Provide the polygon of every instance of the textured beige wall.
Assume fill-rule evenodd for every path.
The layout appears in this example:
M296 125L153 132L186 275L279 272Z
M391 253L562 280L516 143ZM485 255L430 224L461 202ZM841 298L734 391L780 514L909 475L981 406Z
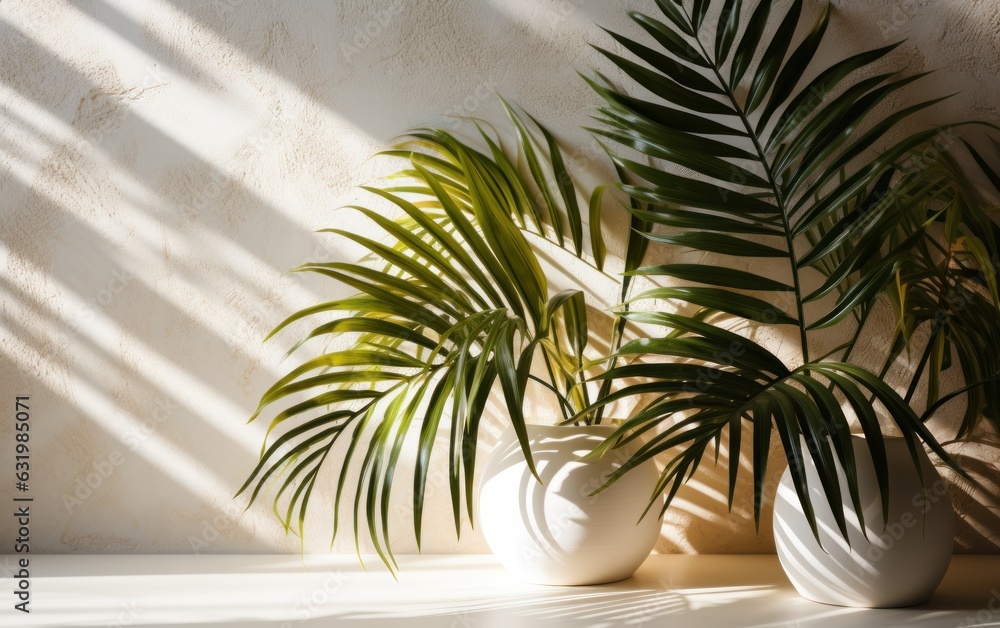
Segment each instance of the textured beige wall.
M388 166L366 158L403 130L418 123L454 124L441 114L473 115L500 122L495 90L524 106L579 148L574 161L592 178L606 178L608 166L596 159L595 144L578 130L597 101L575 72L607 66L585 42L608 42L595 23L626 31L625 7L652 9L646 1L509 0L286 2L152 0L4 1L0 6L0 293L0 402L10 410L15 394L32 396L33 551L54 552L296 552L299 541L285 535L265 505L243 513L232 495L256 460L263 427L243 425L261 392L288 367L279 362L292 337L262 347L260 339L272 325L297 308L344 292L341 287L280 273L310 258L355 259L358 250L311 233L334 221L333 208L358 198L353 186L375 180ZM838 3L825 53L832 59L903 36L911 39L892 59L909 71L945 67L910 96L963 90L958 97L925 113L923 121L996 116L1000 25L992 2L882 0ZM723 475L708 467L685 491L665 520L660 551L753 552L774 550L766 517L758 537L750 520L748 481L732 516L725 516ZM955 487L962 549L993 552L1000 532L996 479L989 479L987 495ZM440 483L425 522L425 552L486 551L483 539L467 530L456 543ZM326 551L330 501L325 493L314 499L307 550ZM959 447L979 475L996 477L996 448ZM0 465L7 470L12 453L11 409L0 422ZM399 551L413 550L409 521L402 517L393 525ZM8 504L13 483L5 473L0 498ZM13 549L4 521L0 554ZM338 214L338 225L361 228L348 214ZM775 483L782 467L780 454L771 467ZM353 551L346 535L334 550ZM621 251L621 228L610 249Z

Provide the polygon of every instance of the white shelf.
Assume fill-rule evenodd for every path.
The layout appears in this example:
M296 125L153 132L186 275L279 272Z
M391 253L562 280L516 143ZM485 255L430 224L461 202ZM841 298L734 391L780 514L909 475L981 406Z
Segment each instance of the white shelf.
M368 559L369 572L364 572L352 556L280 556L36 555L31 558L31 615L14 611L13 580L4 577L1 588L0 626L156 626L269 627L354 626L371 628L585 626L681 626L686 627L747 626L816 627L1000 625L1000 556L956 556L945 580L930 603L920 607L892 610L861 610L819 605L798 597L784 576L774 555L653 555L631 580L594 587L543 587L519 583L507 575L491 556L447 555L400 557L399 581L395 582L376 559ZM0 562L8 570L15 558L7 555Z

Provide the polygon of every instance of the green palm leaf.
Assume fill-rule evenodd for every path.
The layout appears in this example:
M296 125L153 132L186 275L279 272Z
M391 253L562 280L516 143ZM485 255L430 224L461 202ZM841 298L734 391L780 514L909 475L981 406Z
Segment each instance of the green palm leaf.
M249 491L251 503L270 487L272 504L286 529L300 535L310 496L325 463L338 470L333 533L338 534L341 499L348 489L348 470L359 455L360 478L353 491L353 532L360 553L360 537L367 534L380 558L393 571L396 566L389 537L390 497L407 436L415 433L417 451L413 476L413 519L415 536L420 544L428 474L439 432L447 430L449 483L456 532L460 530L463 510L472 512L477 434L490 392L499 383L508 415L531 467L523 402L529 382L538 381L556 397L567 418L584 411L583 421L599 421L599 411L585 412L592 400L586 375L589 332L584 294L576 290L552 294L535 249L538 237L563 248L590 267L601 268L605 253L600 221L605 185L594 192L588 207L584 205L556 139L550 131L504 102L514 133L514 151L476 125L482 148L435 127L416 129L386 155L406 163L385 185L363 187L377 200L396 209L396 218L360 204L350 207L371 222L378 236L330 228L321 231L359 244L367 255L356 263L317 261L293 269L324 276L357 289L355 296L306 308L289 316L271 335L308 319L313 325L288 353L297 353L319 340L338 341L344 348L305 359L266 391L251 420L268 414L270 422L260 460L239 492ZM637 269L645 247L644 221L632 218L637 231L630 240L626 270ZM539 353L548 368L548 380L531 373L531 364ZM593 258L584 250L584 225L589 217ZM345 433L349 442L343 454L329 455ZM615 324L617 348L623 322Z
M906 170L900 162L959 125L947 125L911 134L881 150L872 150L894 129L941 98L889 110L883 104L921 77L870 71L896 44L859 54L822 69L815 62L831 16L826 6L799 37L804 2L796 0L779 12L776 2L723 0L713 28L702 30L710 2L656 2L665 20L633 12L637 35L611 34L634 59L597 48L641 89L629 94L605 81L588 81L603 101L595 132L644 159L617 155L616 164L630 175L621 188L636 202L631 211L648 224L645 236L651 243L703 253L709 258L700 264L660 263L631 273L669 282L632 298L627 318L662 328L663 337L632 341L621 348L632 362L611 369L600 378L644 377L597 402L649 393L655 395L600 451L660 430L609 482L653 456L670 452L658 489L667 493L666 505L699 464L710 443L720 443L727 429L730 455L739 455L743 421L752 424L756 520L761 516L763 482L772 430L778 431L794 483L815 533L816 524L805 483L805 456L811 456L842 533L846 536L844 496L860 510L854 454L848 438L853 420L868 437L887 517L887 470L879 420L871 405L877 401L888 410L913 449L922 441L948 462L953 463L909 405L913 387L903 397L874 375L845 361L827 361L836 352L849 357L878 298L896 299L901 325L887 363L899 356L913 327L934 317L949 286L964 284L958 275L996 266L996 226L961 198L953 171L936 177L933 169ZM953 350L969 382L999 373L996 355L986 356L982 348L999 346L995 273L979 272L979 289L970 275L962 307L949 308L925 354L933 403L938 397L939 374ZM799 338L800 366L788 365L742 336L721 338L714 330L731 321L793 326ZM843 327L850 339L819 361L811 356L810 330ZM679 312L636 313L635 308L657 308L662 299L710 312L710 323ZM967 391L976 413L999 396L994 382ZM781 277L745 266L760 259L788 260ZM937 223L945 220L945 254L934 250ZM844 468L850 495L841 496L836 467ZM981 155L972 154L993 182L1000 182ZM730 459L730 504L738 463ZM806 303L834 303L818 314ZM699 80L679 81L684 72L697 72ZM674 423L678 411L695 412Z
M967 408L958 430L958 438L971 436L983 415L1000 426L1000 415L997 411L1000 393L996 378L1000 373L1000 357L994 349L1000 341L1000 301L996 288L996 269L1000 267L1000 250L996 236L998 229L973 192L975 187L953 154L947 152L918 172L908 174L900 188L904 193L894 199L896 207L915 223L933 212L938 229L919 229L912 236L900 230L890 236L896 247L909 253L899 262L898 279L889 286L890 299L899 313L899 332L907 335L920 326L928 326L930 333L905 395L908 400L914 396L923 375L927 374L927 406L934 409L941 396L941 373L956 363L969 387L966 391ZM966 142L957 148L965 148L982 169L986 179L995 185L1000 181L979 153ZM890 364L897 356L892 354L885 363ZM924 154L922 150L914 152L914 157Z

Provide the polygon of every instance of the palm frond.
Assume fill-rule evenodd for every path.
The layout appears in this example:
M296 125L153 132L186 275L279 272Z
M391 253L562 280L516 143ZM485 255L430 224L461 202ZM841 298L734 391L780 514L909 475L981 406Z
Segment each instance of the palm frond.
M620 352L632 361L600 375L604 381L636 376L646 379L602 398L599 404L637 393L657 396L606 443L605 450L645 434L650 439L616 477L648 459L672 451L658 488L670 502L682 483L693 474L711 444L729 430L730 455L739 451L742 421L753 423L755 516L759 521L764 473L772 431L778 433L810 525L816 526L805 488L804 457L811 456L842 533L846 531L836 465L846 472L851 501L857 504L856 470L848 437L852 418L869 438L887 517L886 473L880 423L871 403L881 403L913 449L921 442L953 464L909 404L912 394L899 395L877 376L832 355L849 357L876 302L894 290L905 333L934 315L960 270L983 269L995 262L996 242L973 237L982 231L997 233L989 219L960 203L952 173L907 172L901 165L911 154L962 125L942 125L887 142L887 137L915 114L944 100L940 97L897 109L884 105L922 77L879 71L898 44L858 54L823 69L814 67L831 15L827 5L798 39L804 3L794 0L781 12L772 0L717 2L717 23L706 26L710 2L671 2L658 0L659 16L629 13L645 36L610 35L633 58L597 47L637 88L628 94L600 75L588 81L603 101L594 132L614 143L614 163L627 174L621 187L633 200L633 216L646 222L645 236L651 243L703 253L705 263L667 263L638 268L630 274L668 280L667 286L649 289L629 302L633 309L666 301L679 305L678 313L625 311L623 317L664 329L664 336L625 343ZM984 347L998 347L994 275L980 272L980 288L958 312L953 308L928 347L931 404L939 398L936 381L953 346L969 382L997 374L997 356L986 356ZM789 366L747 338L723 330L724 320L786 326L798 335L801 361ZM842 327L849 339L818 360L810 343L812 330ZM950 228L944 257L931 251L939 220L967 226ZM968 391L978 413L996 391L996 384ZM782 276L765 275L747 264L761 260L785 266ZM894 358L906 344L906 337L893 341ZM730 460L731 483L736 481L738 460ZM814 303L830 304L818 315ZM693 306L699 319L682 313Z
M395 570L389 535L389 501L404 443L411 433L417 442L412 504L415 537L420 544L429 468L440 430L448 432L448 474L456 532L460 530L463 511L472 512L477 435L490 393L498 386L532 471L522 404L528 383L536 381L556 397L566 419L586 410L591 401L584 354L589 340L586 303L578 289L553 294L535 250L539 239L561 247L598 271L604 263L604 245L600 222L603 188L584 204L552 132L503 102L516 138L511 151L476 123L480 147L438 127L414 129L386 154L406 164L383 185L363 188L399 213L394 219L364 205L347 206L371 222L375 236L332 228L321 231L359 244L367 253L358 263L313 261L293 270L322 275L359 291L347 298L310 307L289 316L271 335L303 320L317 321L291 352L315 340L347 339L348 348L326 352L302 362L265 392L251 421L267 413L271 418L260 460L239 492L249 491L251 504L270 485L274 509L287 529L302 535L305 511L323 465L339 468L335 501L334 536L352 462L360 455L360 479L353 492L353 533L360 552L360 536L367 535L384 564ZM545 362L548 378L530 372L536 354ZM584 226L589 217L592 258L585 249ZM341 439L349 441L343 453L330 454ZM599 421L596 412L583 420ZM633 251L631 270L639 264Z
M898 201L902 211L912 214L911 222L923 219L929 214L936 217L934 228L922 230L915 241L898 232L891 235L898 248L910 245L887 292L898 316L898 333L909 338L921 325L929 329L926 342L906 393L907 400L913 398L926 372L926 406L932 407L942 398L941 375L956 363L966 383L975 384L966 391L967 407L956 438L971 436L981 417L988 417L995 426L1000 426L1000 415L997 411L1000 391L996 378L1000 373L1000 357L995 349L1000 343L1000 297L997 290L996 272L1000 265L1000 252L997 236L999 230L981 203L973 194L974 186L951 152L940 152L935 160L907 173L904 182L916 182L917 192ZM994 186L993 172L972 145L962 143ZM925 147L912 155L915 160L934 147Z

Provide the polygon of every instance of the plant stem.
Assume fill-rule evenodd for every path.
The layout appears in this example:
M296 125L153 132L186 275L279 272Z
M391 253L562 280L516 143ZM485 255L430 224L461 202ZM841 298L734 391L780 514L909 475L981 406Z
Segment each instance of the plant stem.
M542 385L553 393L557 397L564 419L568 420L571 416L575 415L566 398L550 383L534 375L528 375L529 379L534 381Z
M925 367L931 353L936 337L940 330L940 325L936 323L934 328L931 333L924 351L912 378L906 394L904 400L909 403L914 395L920 380L921 375Z
M752 142L758 155L759 161L766 174L769 184L774 192L775 200L780 211L792 274L800 336L800 343L803 363L809 363L809 350L799 270L797 266L793 238L787 208L763 149L743 108L739 105L732 88L722 76L719 70L718 60L714 56L710 56L697 34L694 38L706 59L712 58L711 68L721 86L741 120L748 136ZM691 18L683 9L690 23Z

